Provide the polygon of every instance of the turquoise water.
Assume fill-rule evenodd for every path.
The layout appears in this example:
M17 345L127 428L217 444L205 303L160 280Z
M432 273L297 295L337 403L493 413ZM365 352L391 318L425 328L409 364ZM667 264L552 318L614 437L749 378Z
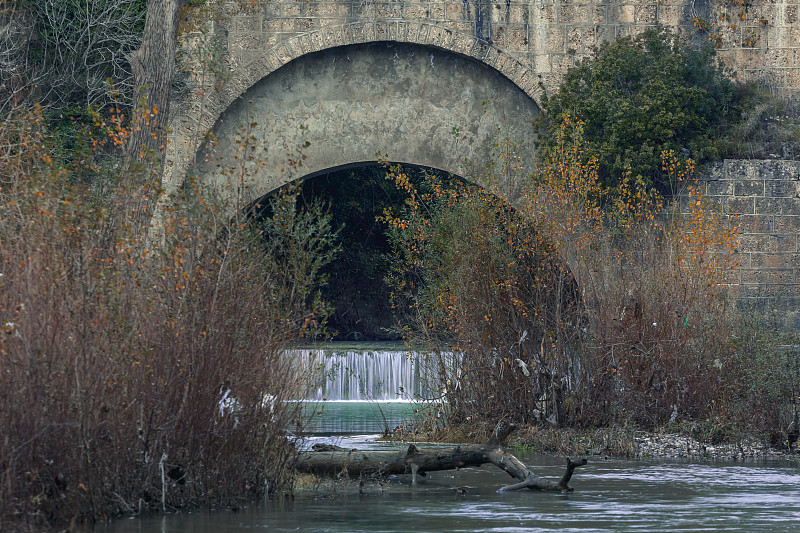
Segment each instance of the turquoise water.
M412 419L419 405L408 402L364 402L342 401L327 401L323 402L309 402L305 404L306 412L313 414L308 425L309 432L313 434L331 435L364 434L383 434Z

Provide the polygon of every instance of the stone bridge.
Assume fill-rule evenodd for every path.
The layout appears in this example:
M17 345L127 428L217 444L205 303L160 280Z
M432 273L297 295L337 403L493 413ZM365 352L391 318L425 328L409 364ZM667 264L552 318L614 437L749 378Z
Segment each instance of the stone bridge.
M450 1L273 0L255 13L235 15L185 39L183 62L190 74L183 93L174 104L164 183L168 191L178 188L190 167L242 200L252 200L287 182L330 169L385 158L394 161L428 166L481 180L482 168L503 147L499 140L507 137L520 143L518 154L532 154L530 121L539 113L537 103L544 92L556 90L565 71L602 41L638 32L659 23L679 32L693 32L693 19L718 20L723 11L711 0L465 0ZM757 0L747 6L746 19L710 30L721 34L720 56L741 80L759 79L785 94L800 94L800 30L797 0ZM253 161L232 158L243 140L257 147ZM214 151L206 149L205 135L213 129ZM303 167L290 165L303 146ZM735 4L725 9L732 18L740 18ZM498 186L513 189L513 175Z
M659 23L678 32L692 32L694 19L727 20L709 31L719 34L720 57L741 81L758 81L787 96L800 96L800 47L799 0L754 0L743 10L733 2L725 9L710 0L495 0L419 1L329 0L272 0L255 14L237 15L185 38L183 60L187 73L185 88L173 104L164 181L167 192L177 190L190 170L217 186L238 205L255 200L286 183L330 170L382 159L431 167L457 174L495 190L513 194L519 167L527 166L532 155L531 122L537 115L542 94L556 90L566 70L602 41L636 33ZM710 172L707 191L729 213L742 215L740 284L743 298L769 303L800 327L800 169L795 162L757 164L725 162L725 176ZM505 138L513 140L518 158L511 158ZM491 161L501 161L501 168L486 170ZM487 183L489 173L499 178Z

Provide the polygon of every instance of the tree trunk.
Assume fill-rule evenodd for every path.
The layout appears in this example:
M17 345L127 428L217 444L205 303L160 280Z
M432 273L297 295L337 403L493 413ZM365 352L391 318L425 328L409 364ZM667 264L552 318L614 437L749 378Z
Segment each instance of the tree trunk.
M171 90L176 68L176 50L179 15L180 9L185 0L148 0L144 32L140 48L130 55L129 60L134 78L134 110L131 124L132 130L127 149L128 157L133 161L159 161L165 147L166 139L165 131L169 114Z
M346 475L355 477L403 474L422 475L429 471L449 470L492 463L520 482L503 487L499 491L523 489L522 488L568 492L573 490L568 484L576 467L587 464L586 458L573 462L568 457L566 471L559 482L536 477L522 462L513 455L505 451L505 442L514 426L501 422L496 428L494 436L485 444L458 446L450 450L420 450L412 443L405 452L374 452L343 449L335 446L315 445L314 451L302 453L298 456L296 468L301 471L318 474L337 476Z
M160 185L160 172L167 139L167 129L172 85L176 68L176 55L178 24L181 7L186 0L148 0L144 32L140 48L129 55L129 60L134 79L134 106L131 119L131 130L126 149L126 174L132 193L129 206L135 227L143 227L157 198Z

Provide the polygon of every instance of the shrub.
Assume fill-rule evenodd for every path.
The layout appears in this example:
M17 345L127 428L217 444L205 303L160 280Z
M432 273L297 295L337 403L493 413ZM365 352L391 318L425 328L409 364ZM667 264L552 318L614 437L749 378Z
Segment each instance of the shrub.
M296 423L298 404L282 401L304 396L304 380L281 353L286 345L313 331L327 310L316 296L316 276L328 258L329 222L319 211L297 216L293 194L275 198L272 217L257 226L240 215L230 219L222 205L197 181L164 209L162 246L147 245L144 235L134 232L126 215L133 199L124 187L114 188L100 201L51 162L40 116L26 114L5 123L0 161L0 350L0 426L0 525L27 520L38 526L95 520L125 512L199 505L234 506L285 484L294 449L284 432Z
M405 209L396 216L388 216L395 269L390 279L395 304L406 316L404 333L412 344L431 354L425 359L426 373L441 387L446 399L449 423L485 417L494 421L506 417L527 421L563 415L555 398L563 388L561 377L576 369L571 358L579 319L575 284L566 266L558 259L551 244L504 201L474 186L444 182L432 176L417 186L395 169L391 176L408 195Z
M718 155L718 139L738 116L734 86L716 65L714 48L708 42L696 47L660 27L603 44L591 56L568 71L558 93L543 101L541 138L546 146L552 146L552 140L564 116L570 115L583 121L589 155L597 159L600 179L605 186L613 187L626 172L643 177L648 184L666 185L668 176L661 172L660 153L670 150L689 155L698 162Z
M658 191L628 174L610 195L599 182L596 161L588 157L580 120L564 120L516 209L484 191L464 186L447 189L436 181L419 188L397 173L391 175L410 195L402 216L390 217L398 269L392 281L399 305L410 312L405 331L408 341L433 352L429 372L442 385L446 403L442 410L448 423L508 416L519 421L574 425L634 424L650 428L674 419L735 418L741 425L762 429L764 424L740 416L746 406L777 405L770 423L783 424L792 389L785 373L764 373L757 361L747 361L745 344L733 342L737 315L728 297L726 283L735 267L736 232L731 220L713 209L691 179L694 164L671 153L662 154L662 173L683 188L682 202L668 203ZM764 361L775 359L764 344ZM756 387L745 394L744 383Z

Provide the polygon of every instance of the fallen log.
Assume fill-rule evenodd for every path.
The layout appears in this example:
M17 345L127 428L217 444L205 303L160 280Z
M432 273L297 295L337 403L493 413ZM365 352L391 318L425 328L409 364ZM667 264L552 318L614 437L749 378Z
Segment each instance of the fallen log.
M500 488L500 492L523 489L559 491L565 493L573 490L568 484L576 467L587 464L587 460L572 461L568 457L566 471L558 482L537 477L515 456L505 451L506 439L514 429L513 425L502 422L497 426L491 439L482 445L462 445L448 450L444 449L421 450L411 443L406 451L393 452L349 450L329 445L315 445L314 451L300 453L297 459L296 467L299 471L337 477L350 477L385 476L395 474L412 474L412 483L416 482L416 475L425 476L426 472L475 467L490 463L505 471L519 482Z

